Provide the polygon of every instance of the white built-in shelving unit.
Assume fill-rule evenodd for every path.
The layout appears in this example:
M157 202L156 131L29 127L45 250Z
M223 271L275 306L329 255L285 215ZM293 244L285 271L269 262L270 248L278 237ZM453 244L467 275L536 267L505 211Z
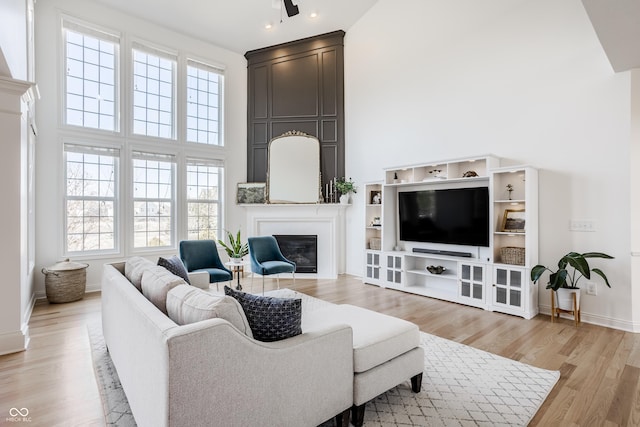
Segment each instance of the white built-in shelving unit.
M530 268L537 263L538 243L538 222L537 169L527 166L500 167L500 159L492 155L470 158L438 161L384 169L384 182L365 183L365 271L363 277L365 283L520 316L529 319L538 313L537 286L530 281ZM398 192L433 189L465 188L469 187L486 187L489 191L490 238L488 247L463 246L399 241L398 234ZM503 225L506 210L517 216L519 229L505 231ZM465 256L416 252L415 248L464 253ZM432 265L445 267L441 274L432 274L425 268ZM521 257L503 257L504 249L518 252ZM380 193L381 203L373 203L371 193Z

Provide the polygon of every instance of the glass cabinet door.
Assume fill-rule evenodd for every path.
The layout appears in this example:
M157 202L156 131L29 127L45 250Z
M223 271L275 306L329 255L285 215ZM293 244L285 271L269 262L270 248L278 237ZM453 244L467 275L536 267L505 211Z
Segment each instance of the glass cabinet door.
M484 301L485 295L484 296L485 275L484 271L486 266L480 265L460 263L459 268L459 296L465 299L469 299L477 301Z
M523 302L524 270L522 269L505 267L496 267L494 277L494 303L515 308L523 308Z

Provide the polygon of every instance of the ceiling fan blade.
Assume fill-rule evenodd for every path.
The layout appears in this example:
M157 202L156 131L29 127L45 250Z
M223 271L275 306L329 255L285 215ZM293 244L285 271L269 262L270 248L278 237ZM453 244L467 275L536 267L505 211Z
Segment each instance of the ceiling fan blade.
M299 10L298 6L293 4L292 0L284 0L284 3L285 7L288 17L291 17L296 15L299 14Z

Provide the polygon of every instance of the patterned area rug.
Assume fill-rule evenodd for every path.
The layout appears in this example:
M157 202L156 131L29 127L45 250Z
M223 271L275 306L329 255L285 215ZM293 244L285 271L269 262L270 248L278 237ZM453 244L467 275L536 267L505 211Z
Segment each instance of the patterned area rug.
M498 356L458 343L421 332L422 345L425 349L425 369L421 393L412 393L409 380L390 390L367 404L364 423L365 427L447 426L526 426L536 413L560 377L559 371L548 371ZM107 425L132 426L136 425L114 367L105 347L100 324L89 325L89 335L93 354L94 368L103 403ZM303 301L303 312L329 303L286 289L268 293L272 296L287 297L301 297ZM334 425L331 419L321 427L329 427Z

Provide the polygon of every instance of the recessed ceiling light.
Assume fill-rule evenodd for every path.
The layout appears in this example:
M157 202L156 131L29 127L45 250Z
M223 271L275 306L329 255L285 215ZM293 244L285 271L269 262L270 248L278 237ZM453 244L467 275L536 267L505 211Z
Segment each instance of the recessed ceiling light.
M316 18L318 16L316 12L311 12L309 15L310 18Z
M265 30L266 28L268 30L272 28L272 24L270 23L268 23L265 25Z

